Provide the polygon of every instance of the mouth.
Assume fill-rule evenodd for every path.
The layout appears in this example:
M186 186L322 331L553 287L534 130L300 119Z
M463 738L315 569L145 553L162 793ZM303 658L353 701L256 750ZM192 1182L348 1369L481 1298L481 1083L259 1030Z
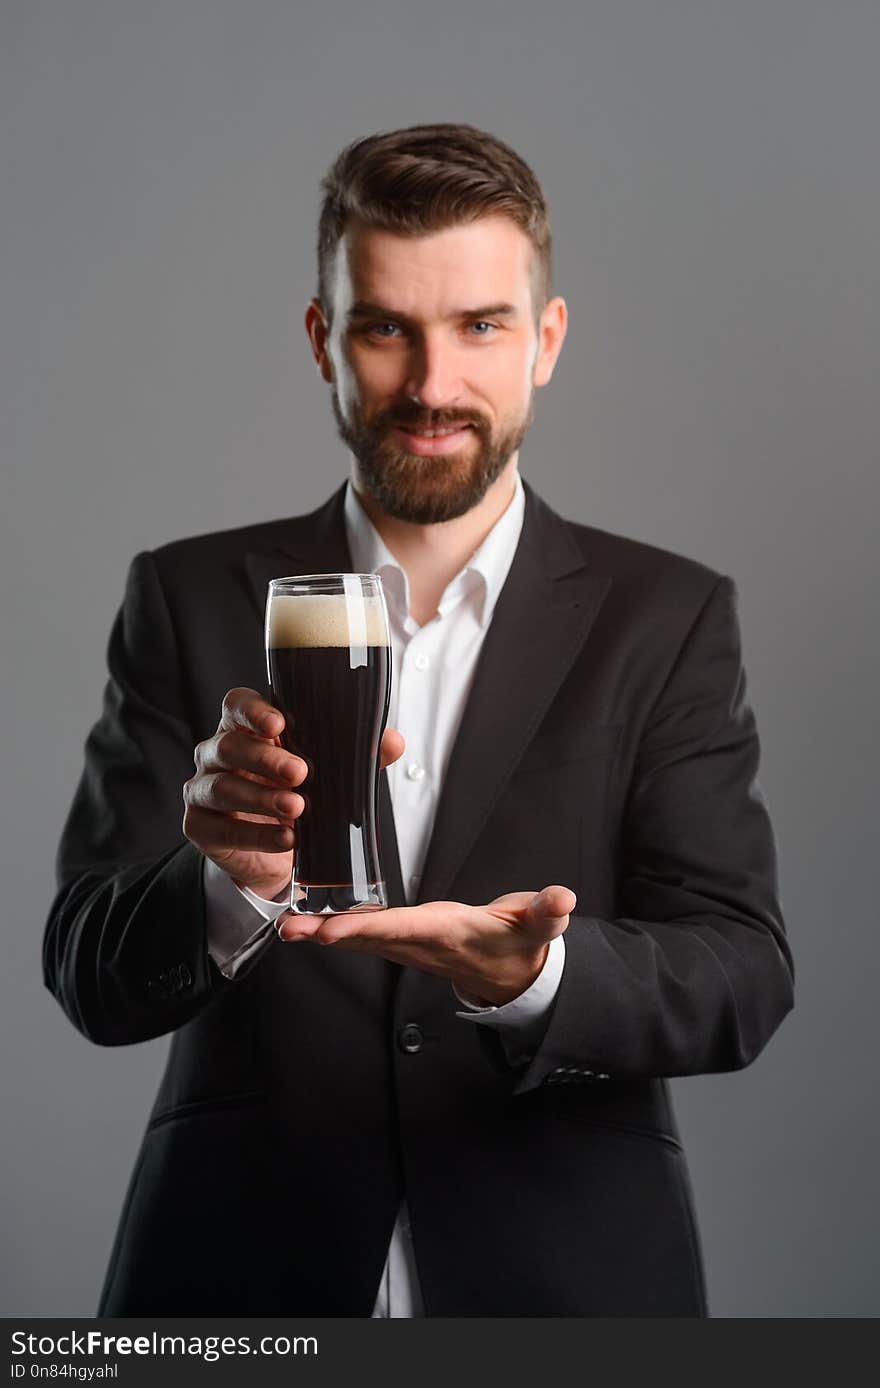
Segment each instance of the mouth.
M423 456L435 456L454 451L462 445L473 430L473 426L469 424L444 426L430 429L411 431L395 425L394 432L410 452Z

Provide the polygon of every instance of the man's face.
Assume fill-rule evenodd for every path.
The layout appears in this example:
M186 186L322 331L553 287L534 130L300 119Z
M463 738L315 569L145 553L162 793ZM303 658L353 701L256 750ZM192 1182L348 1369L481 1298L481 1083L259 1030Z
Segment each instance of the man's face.
M509 218L493 217L423 235L404 235L357 225L347 230L335 258L331 330L314 300L306 317L321 373L332 383L333 408L341 436L357 461L361 484L388 515L424 525L458 517L477 504L519 447L532 418L534 389L548 380L564 336L565 308L560 299L549 302L536 325L532 291L532 246L524 234Z

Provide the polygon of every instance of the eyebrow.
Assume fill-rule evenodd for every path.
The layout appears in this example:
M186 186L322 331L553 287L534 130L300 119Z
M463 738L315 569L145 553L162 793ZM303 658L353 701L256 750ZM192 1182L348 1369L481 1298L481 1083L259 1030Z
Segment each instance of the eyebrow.
M447 316L450 320L496 318L511 318L516 316L517 310L515 306L505 301L469 309L456 310ZM347 315L349 321L367 318L383 320L392 320L406 323L413 321L405 315L378 304L359 300L353 304Z

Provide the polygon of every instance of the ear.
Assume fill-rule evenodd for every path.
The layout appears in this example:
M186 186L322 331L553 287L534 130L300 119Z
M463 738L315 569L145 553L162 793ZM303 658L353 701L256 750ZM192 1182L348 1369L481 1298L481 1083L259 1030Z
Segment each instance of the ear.
M564 341L567 329L567 307L564 300L557 296L548 301L541 314L538 330L538 351L536 357L533 378L534 385L539 388L549 382Z
M317 298L311 298L305 313L305 325L311 348L321 376L325 382L332 383L334 378L332 366L328 351L329 331L327 320L320 302Z

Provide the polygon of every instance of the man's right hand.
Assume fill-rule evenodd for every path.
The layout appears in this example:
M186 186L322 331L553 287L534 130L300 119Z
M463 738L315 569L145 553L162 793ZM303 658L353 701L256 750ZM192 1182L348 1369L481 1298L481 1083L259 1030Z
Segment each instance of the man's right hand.
M307 778L306 763L281 747L280 735L286 725L283 715L254 689L234 688L225 695L216 734L196 746L194 756L196 773L183 787L184 806L183 831L188 840L240 885L271 901L291 881L295 839L294 822L304 810L304 799L293 790ZM404 739L398 731L386 727L380 745L380 767L385 768L403 755Z

